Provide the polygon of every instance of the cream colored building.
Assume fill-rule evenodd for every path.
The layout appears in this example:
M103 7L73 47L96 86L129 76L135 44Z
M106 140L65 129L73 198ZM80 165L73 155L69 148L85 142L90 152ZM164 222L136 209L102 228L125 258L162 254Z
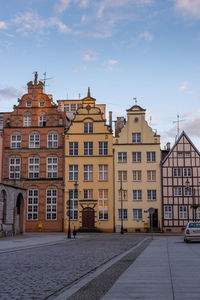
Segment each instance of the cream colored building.
M146 110L137 105L135 105L127 110L127 121L118 136L114 141L114 152L115 170L114 174L115 186L115 192L114 196L115 202L115 227L116 231L120 231L122 225L127 232L144 231L151 229L159 230L161 226L161 196L160 147L160 136L155 133L145 120L145 114ZM149 208L153 208L153 214L150 214Z
M82 100L82 106L76 112L70 126L65 134L65 195L64 199L65 217L65 231L68 231L69 221L69 210L70 212L70 222L71 232L74 228L79 229L79 228L93 230L98 229L102 231L113 232L114 229L113 216L114 209L113 204L113 139L112 130L106 124L101 110L95 106L95 99L91 97L88 91L88 96ZM78 190L74 189L76 181L78 184Z

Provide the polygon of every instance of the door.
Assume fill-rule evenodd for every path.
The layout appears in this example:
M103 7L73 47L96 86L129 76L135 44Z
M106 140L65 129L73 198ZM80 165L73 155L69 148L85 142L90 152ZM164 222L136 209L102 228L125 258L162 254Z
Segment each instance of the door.
M88 208L84 208L82 212L82 227L87 228L94 228L94 209L87 207Z
M154 209L154 213L151 215L150 216L150 228L158 229L158 209Z

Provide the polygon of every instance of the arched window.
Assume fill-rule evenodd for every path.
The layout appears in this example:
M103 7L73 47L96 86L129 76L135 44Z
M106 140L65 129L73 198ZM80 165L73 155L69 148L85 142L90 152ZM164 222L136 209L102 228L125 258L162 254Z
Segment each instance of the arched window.
M48 188L46 191L46 220L56 220L57 218L57 189L55 188Z
M32 132L29 137L29 148L40 148L40 137L39 133L35 132Z
M38 210L39 194L39 190L37 188L33 187L28 190L28 202L27 206L28 214L28 220L37 220L38 218Z
M57 132L51 132L48 134L48 138L47 143L48 148L58 148L58 136Z
M57 178L58 176L58 158L56 157L47 157L47 178Z
M11 139L10 143L11 141L10 147L13 148L21 148L21 134L19 133L14 133L11 135Z
M30 127L31 125L31 114L30 113L26 113L24 116L24 127Z
M39 116L39 127L45 127L46 125L46 114L43 114Z
M40 158L35 156L31 157L29 157L29 171L28 176L30 179L39 178L40 164Z

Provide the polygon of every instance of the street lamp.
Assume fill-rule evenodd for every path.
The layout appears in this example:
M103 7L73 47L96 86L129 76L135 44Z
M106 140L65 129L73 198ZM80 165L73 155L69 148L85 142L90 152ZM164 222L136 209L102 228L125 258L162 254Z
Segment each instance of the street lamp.
M192 188L192 205L189 207L193 208L193 221L196 221L196 210L199 206L198 204L194 203L195 201L194 202L195 198L195 190L196 189ZM185 183L186 185L186 190L189 191L190 187L190 183L188 179L187 180Z
M122 180L121 178L120 184L120 188L121 202L121 229L120 233L123 234L124 233L123 226L123 193L122 184Z
M67 237L70 238L71 238L71 223L70 225L71 217L71 195L69 190L69 204L68 208L69 206L68 215L68 233ZM75 181L74 186L74 194L78 192L78 185L77 181Z

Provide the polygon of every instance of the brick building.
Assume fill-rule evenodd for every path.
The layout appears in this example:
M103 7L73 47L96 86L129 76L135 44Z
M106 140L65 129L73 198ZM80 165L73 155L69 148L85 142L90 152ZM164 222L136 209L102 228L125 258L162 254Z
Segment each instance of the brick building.
M49 95L43 93L43 83L37 80L37 74L36 72L34 82L31 81L27 84L29 92L18 99L19 104L14 106L13 112L5 119L4 130L3 173L3 183L14 185L27 189L27 197L25 205L26 231L35 231L39 230L46 231L63 231L63 193L62 189L63 177L64 134L65 124L65 113L59 112L57 106Z

